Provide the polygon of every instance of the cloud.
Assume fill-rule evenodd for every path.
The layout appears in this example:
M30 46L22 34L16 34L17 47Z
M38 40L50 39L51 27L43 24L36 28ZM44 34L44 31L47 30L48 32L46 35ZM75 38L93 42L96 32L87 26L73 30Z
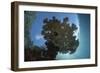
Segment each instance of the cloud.
M36 41L37 40L43 39L43 35L39 35L41 34L35 36Z

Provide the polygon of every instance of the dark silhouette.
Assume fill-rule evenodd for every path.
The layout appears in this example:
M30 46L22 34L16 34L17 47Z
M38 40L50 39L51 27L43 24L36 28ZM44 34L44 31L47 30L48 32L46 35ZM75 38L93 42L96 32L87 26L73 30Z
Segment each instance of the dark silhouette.
M54 15L52 18L53 19L47 19L49 18L44 19L43 23L44 21L43 31L41 32L45 39L47 40L45 44L46 45L48 49L47 52L47 56L51 58L52 59L56 59L56 56L58 52L64 53L68 53L73 54L76 50L79 45L79 40L75 38L77 37L73 35L76 30L78 29L76 25L74 23L70 24L69 21L68 17L65 17L63 20L63 22L59 21Z

